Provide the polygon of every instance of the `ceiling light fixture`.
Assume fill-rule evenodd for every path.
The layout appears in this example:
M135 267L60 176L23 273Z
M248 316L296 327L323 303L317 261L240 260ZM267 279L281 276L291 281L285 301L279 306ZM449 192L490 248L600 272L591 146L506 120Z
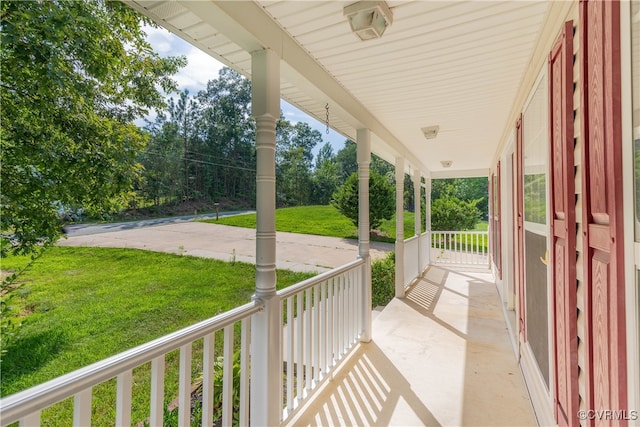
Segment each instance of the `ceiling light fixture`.
M385 1L360 1L347 6L343 10L343 14L348 18L352 31L363 41L382 37L386 28L392 24L393 18L392 13Z
M441 161L442 168L447 168L451 167L452 163L452 161L450 160L445 160Z
M435 126L430 126L422 128L421 130L423 134L426 139L435 139L439 131L439 125L433 125Z

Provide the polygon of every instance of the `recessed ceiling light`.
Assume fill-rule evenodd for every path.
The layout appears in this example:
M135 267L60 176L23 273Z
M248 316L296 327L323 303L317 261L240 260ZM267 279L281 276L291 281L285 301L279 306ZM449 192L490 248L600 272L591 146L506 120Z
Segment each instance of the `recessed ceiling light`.
M439 131L439 125L434 125L432 126L425 127L421 129L425 138L428 139L435 139Z

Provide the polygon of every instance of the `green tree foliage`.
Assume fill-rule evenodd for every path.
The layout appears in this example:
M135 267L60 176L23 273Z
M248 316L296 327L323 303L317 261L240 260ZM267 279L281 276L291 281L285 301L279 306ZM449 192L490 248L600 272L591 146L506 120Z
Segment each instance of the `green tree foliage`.
M379 259L373 261L371 267L372 307L385 306L395 297L395 252L389 252L386 257Z
M370 224L370 229L375 229L380 226L383 220L391 219L395 211L394 202L394 188L389 182L387 178L382 176L374 170L371 170L369 184ZM358 224L358 205L359 181L357 173L353 173L346 181L336 192L333 196L332 204L344 215L348 218L357 226Z
M138 152L145 146L146 138L131 121L147 114L150 108L161 108L165 103L161 91L175 90L175 84L170 77L184 64L184 58L160 58L145 40L141 24L150 22L122 3L98 0L54 1L4 1L0 2L0 55L1 95L0 160L2 164L1 232L13 234L17 243L16 252L30 252L39 242L54 241L61 233L58 211L60 207L81 207L95 214L100 214L122 205L129 196L141 169L137 161Z
M358 170L357 161L357 145L352 140L345 140L344 147L335 155L335 160L338 170L340 182L345 182L348 178L350 176Z
M327 142L320 150L316 159L316 165L313 177L313 182L311 203L317 205L325 205L330 203L333 194L339 186L339 172L331 144Z
M313 155L312 151L315 146L322 142L322 134L318 131L311 128L307 123L299 122L294 125L281 118L277 126L276 161L276 180L277 202L279 206L296 206L309 204L312 193L312 173Z
M482 213L482 219L488 220L488 178L479 177L477 178L460 178L438 179L432 181L432 200L435 200L445 195L451 195L461 200L468 201L478 200L477 207Z
M255 193L255 163L254 122L250 115L251 95L251 83L238 73L228 68L222 68L217 79L208 82L206 90L200 91L197 96L190 96L186 90L177 100L170 99L168 114L161 114L146 129L152 137L141 159L145 167L145 179L139 189L143 197L157 205L176 204L189 201L214 202L220 199L242 200L252 204Z
M481 217L481 213L477 206L478 200L467 201L461 200L451 195L447 194L431 202L431 225L433 230L446 231L469 230L473 229Z
M202 108L199 121L200 145L192 150L190 163L197 169L193 174L202 195L211 199L227 198L248 200L252 204L255 197L255 122L251 115L251 82L239 73L229 68L222 68L217 79L208 82L206 91L202 91L197 95Z

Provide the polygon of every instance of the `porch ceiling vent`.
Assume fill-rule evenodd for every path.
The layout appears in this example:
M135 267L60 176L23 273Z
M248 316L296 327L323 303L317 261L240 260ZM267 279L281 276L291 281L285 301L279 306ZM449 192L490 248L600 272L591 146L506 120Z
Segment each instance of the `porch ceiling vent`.
M343 15L347 17L352 31L363 41L382 37L383 34L387 27L391 25L393 20L393 16L391 10L388 6L385 1L360 1L344 7L343 11Z
M435 126L430 126L422 128L421 130L423 134L426 139L435 139L439 131L439 125L433 125Z

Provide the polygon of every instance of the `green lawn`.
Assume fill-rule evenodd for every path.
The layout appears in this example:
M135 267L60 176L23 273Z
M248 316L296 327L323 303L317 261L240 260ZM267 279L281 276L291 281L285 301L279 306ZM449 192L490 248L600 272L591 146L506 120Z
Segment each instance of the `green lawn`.
M346 238L357 239L357 227L347 218L332 206L302 206L298 207L276 209L276 230L280 231ZM204 222L250 228L256 228L256 214L247 214L202 221ZM395 242L395 216L390 220L385 220L378 230L372 234L372 240L390 242ZM410 212L404 212L404 228L405 238L413 236L414 224L414 214Z
M255 266L243 263L228 263L216 260L128 249L52 247L20 276L21 286L15 292L14 311L24 322L2 358L2 379L0 391L3 396L25 389L218 314L250 301L255 285ZM94 399L94 414L97 425L113 423L114 380L96 388ZM142 421L147 415L149 379L147 366L134 371L135 399L143 399L134 403L134 420ZM172 354L167 360L167 403L175 397L177 370L177 356ZM43 413L44 424L60 425L63 416L69 416L70 406L68 401ZM306 279L310 274L278 271L278 289ZM10 257L2 260L2 271L19 270L26 262L25 257ZM200 350L196 345L195 354Z
M488 231L488 229L489 225L487 221L481 221L477 223L475 228L474 231Z

